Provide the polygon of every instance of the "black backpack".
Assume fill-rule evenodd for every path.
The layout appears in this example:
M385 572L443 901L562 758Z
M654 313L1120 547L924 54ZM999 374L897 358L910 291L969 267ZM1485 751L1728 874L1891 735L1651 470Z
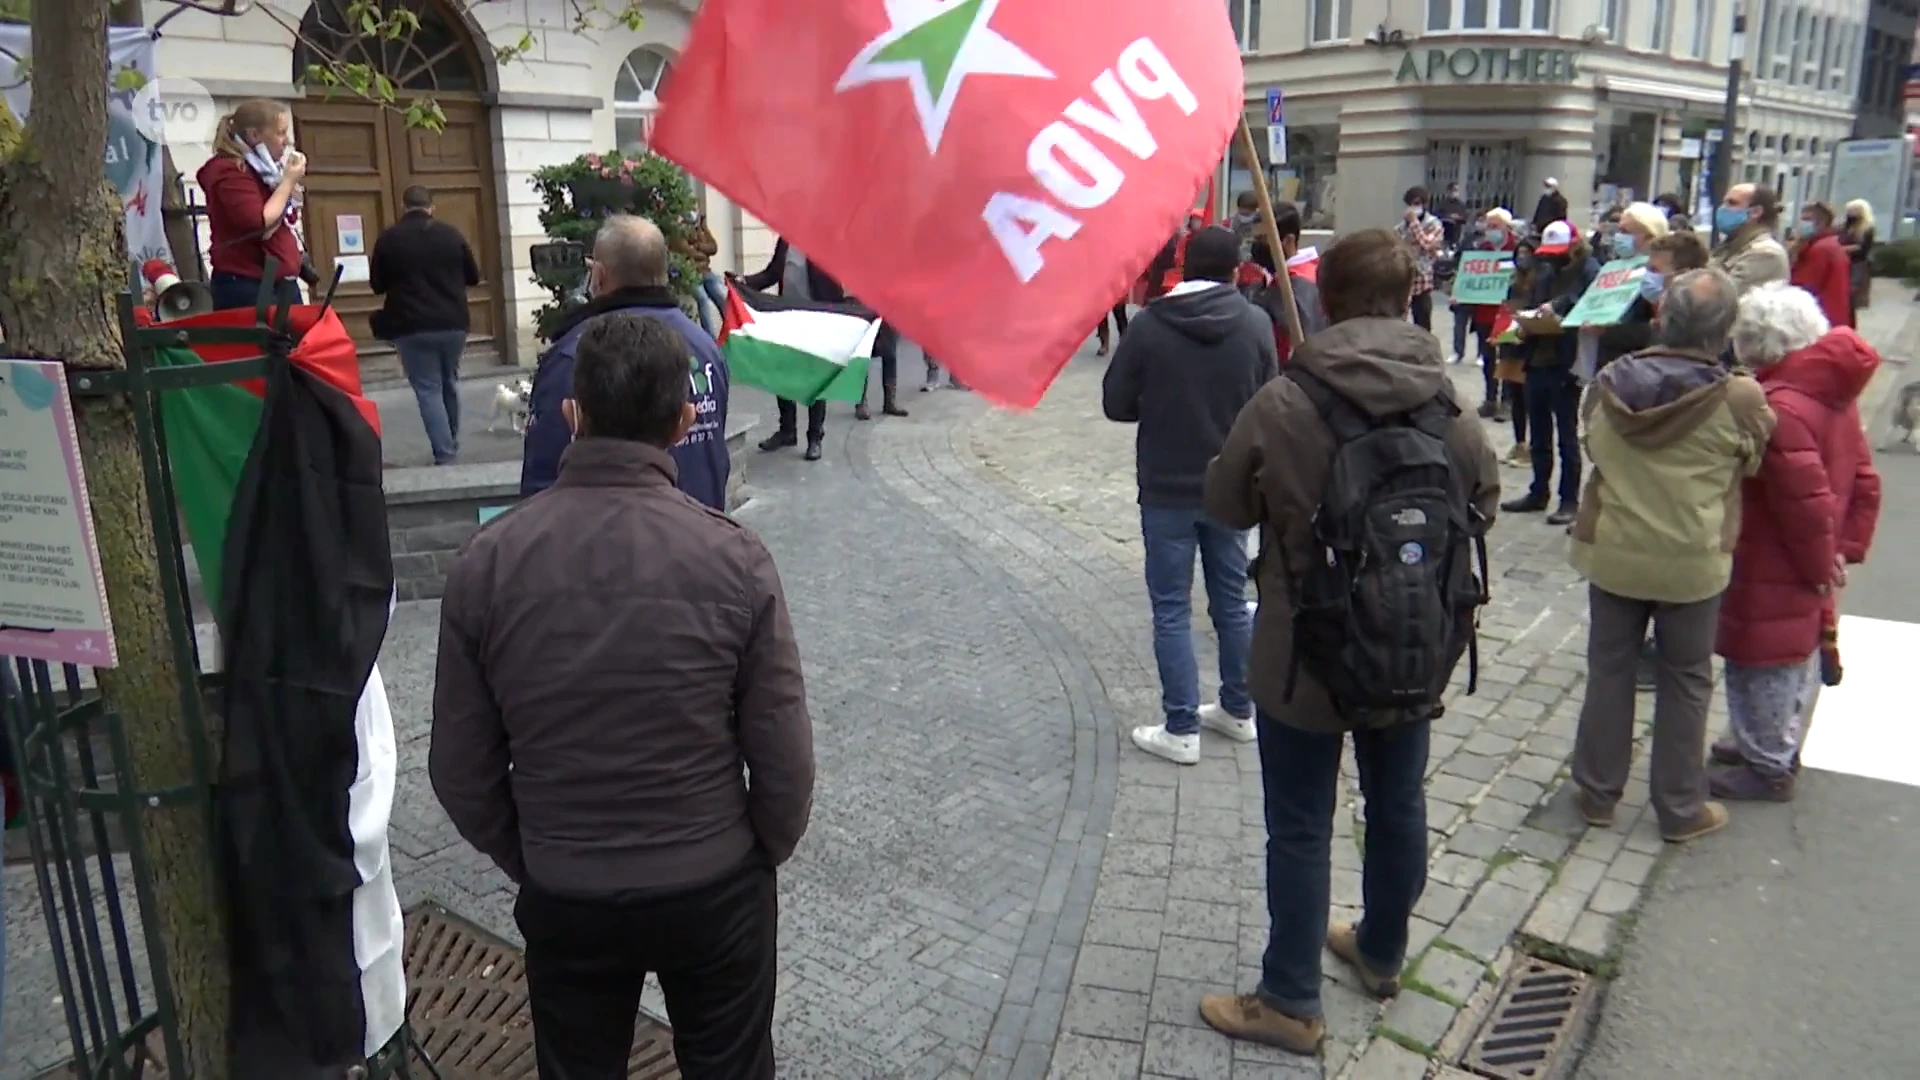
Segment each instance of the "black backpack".
M1297 675L1303 665L1324 685L1343 720L1355 727L1376 727L1440 716L1442 696L1463 653L1469 657L1469 694L1477 688L1477 609L1487 601L1485 529L1471 505L1468 481L1453 465L1446 438L1460 410L1442 395L1404 414L1379 418L1368 415L1315 376L1296 367L1283 373L1308 395L1337 443L1312 525L1315 551L1308 566L1288 569L1294 585L1293 645L1285 696L1291 700Z

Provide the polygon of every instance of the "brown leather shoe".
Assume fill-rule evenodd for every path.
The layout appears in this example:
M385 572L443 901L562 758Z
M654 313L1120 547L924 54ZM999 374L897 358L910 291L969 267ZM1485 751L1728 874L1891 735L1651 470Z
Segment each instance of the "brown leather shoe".
M1683 843L1703 837L1723 829L1730 821L1729 812L1721 803L1709 801L1703 804L1700 813L1692 823L1675 830L1662 830L1662 839L1669 843Z
M1396 996L1400 990L1397 975L1381 975L1372 970L1360 954L1357 941L1357 924L1347 923L1333 923L1329 929L1327 943L1329 950L1338 958L1346 963L1356 972L1365 990L1375 998L1386 999Z
M1289 1016L1268 1005L1253 994L1233 995L1204 995L1199 1004L1200 1015L1211 1027L1229 1037L1274 1047L1299 1055L1316 1056L1323 1052L1326 1039L1326 1025L1324 1019L1305 1021Z

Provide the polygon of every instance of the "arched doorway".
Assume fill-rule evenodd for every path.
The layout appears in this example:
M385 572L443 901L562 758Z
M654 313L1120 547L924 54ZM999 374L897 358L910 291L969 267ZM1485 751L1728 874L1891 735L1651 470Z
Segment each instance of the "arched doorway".
M502 351L495 339L514 331L505 318L496 177L490 120L482 95L490 88L491 62L461 14L442 0L379 0L383 9L408 9L419 18L419 30L403 41L368 39L345 18L351 0L315 0L301 24L302 41L294 50L294 78L303 82L309 65L325 58L366 66L393 81L401 108L377 105L340 90L329 100L321 87L309 87L309 97L294 104L296 139L310 159L304 217L308 252L324 278L340 265L348 270L334 303L360 346L364 369L371 378L399 373L390 345L374 340L366 319L382 305L364 279L365 260L381 231L400 217L402 192L417 184L434 192L436 216L464 233L481 268L482 284L468 292L472 318L470 358L476 350ZM406 99L430 94L447 116L441 132L407 128L403 115Z

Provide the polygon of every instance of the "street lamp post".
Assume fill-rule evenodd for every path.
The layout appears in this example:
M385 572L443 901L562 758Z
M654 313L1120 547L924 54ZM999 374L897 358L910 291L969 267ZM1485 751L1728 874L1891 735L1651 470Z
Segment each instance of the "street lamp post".
M1744 4L1737 0L1733 7L1733 27L1721 137L1714 154L1712 196L1716 209L1723 201L1732 184L1733 151L1746 46L1746 17ZM1723 240L1716 213L1711 234L1716 245Z

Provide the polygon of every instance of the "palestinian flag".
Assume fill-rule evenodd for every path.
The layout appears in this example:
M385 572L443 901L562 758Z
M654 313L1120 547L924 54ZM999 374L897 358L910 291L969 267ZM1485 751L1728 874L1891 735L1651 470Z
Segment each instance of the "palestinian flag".
M218 612L229 511L259 428L266 387L263 378L163 393L160 404L176 497L192 546L209 606ZM297 342L291 354L292 362L348 396L376 440L381 432L377 407L362 395L357 354L350 336L335 311L314 306L295 306L288 327ZM157 351L157 366L194 366L259 356L260 348L252 344L168 346ZM215 312L168 323L168 328L245 328L257 324L254 308ZM279 316L269 313L270 326Z
M1491 343L1495 345L1512 344L1519 342L1519 327L1513 312L1504 306L1497 314L1492 329Z
M878 319L849 305L826 305L791 301L730 283L720 341L734 382L754 386L804 406L822 400L858 402L864 399L869 364L880 324Z
M162 393L161 412L175 492L221 634L219 758L213 808L229 950L231 1059L225 1075L287 1077L339 1075L389 1043L403 1023L406 995L402 914L393 880L388 831L397 766L397 742L377 660L393 606L393 580L376 407L362 395L355 347L336 312L304 304L288 309L292 362L283 376ZM216 364L258 355L260 345L168 347L158 361L169 366ZM169 328L248 327L257 316L244 308L170 323Z

